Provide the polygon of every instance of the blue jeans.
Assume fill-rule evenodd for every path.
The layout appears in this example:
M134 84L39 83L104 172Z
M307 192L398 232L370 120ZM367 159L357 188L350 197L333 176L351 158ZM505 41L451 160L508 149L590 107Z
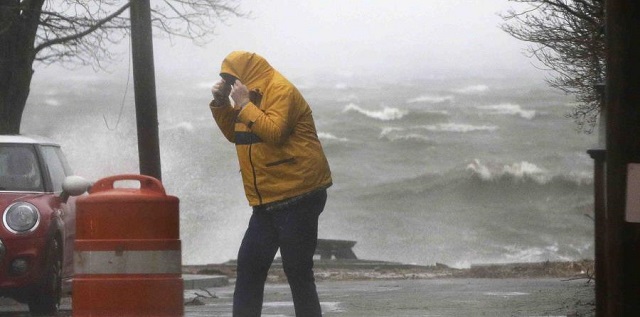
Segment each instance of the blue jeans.
M321 190L282 208L271 210L255 207L238 253L237 276L235 287L233 306L233 316L243 317L260 316L263 302L264 287L268 272L276 253L279 247L282 258L283 268L288 280L292 294L296 316L312 317L321 316L321 310L315 284L313 272L313 258L317 244L318 224L318 218L324 208L327 197L326 190Z

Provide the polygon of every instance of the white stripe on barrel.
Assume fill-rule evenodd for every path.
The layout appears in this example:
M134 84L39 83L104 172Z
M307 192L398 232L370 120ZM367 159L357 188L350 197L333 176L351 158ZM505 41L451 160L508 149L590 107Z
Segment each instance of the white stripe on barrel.
M74 254L74 266L75 274L180 274L182 269L181 260L181 250L160 250L140 251L136 250L134 251L76 251Z

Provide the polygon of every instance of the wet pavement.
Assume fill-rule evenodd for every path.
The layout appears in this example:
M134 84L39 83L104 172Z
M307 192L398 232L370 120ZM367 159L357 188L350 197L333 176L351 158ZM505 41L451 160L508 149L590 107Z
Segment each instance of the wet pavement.
M422 280L330 281L324 281L317 284L324 316L381 316L389 317L412 316L489 316L493 317L508 316L593 316L594 300L593 283L587 285L585 280L566 281L559 279L426 279ZM215 292L216 298L199 297L201 306L185 306L185 316L231 316L232 286L209 290ZM266 290L262 316L295 316L288 285L284 284L269 284ZM195 291L186 295L193 298L194 292L207 296L205 292Z
M388 316L392 317L411 316L489 316L493 317L510 316L532 317L545 316L594 316L594 282L587 284L585 280L539 279L419 279L413 280L326 281L322 281L317 284L324 316ZM185 291L185 316L231 316L231 305L233 289L232 285ZM288 284L270 284L266 286L263 316L295 316ZM25 305L5 304L0 307L0 316L29 316ZM70 299L66 298L62 306L62 312L56 316L72 316Z

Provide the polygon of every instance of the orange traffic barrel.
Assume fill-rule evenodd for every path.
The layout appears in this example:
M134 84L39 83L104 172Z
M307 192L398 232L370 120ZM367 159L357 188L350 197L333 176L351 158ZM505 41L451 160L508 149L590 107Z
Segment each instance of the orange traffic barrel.
M160 181L151 177L140 175L118 175L99 180L90 188L89 195L81 197L77 200L76 221L76 236L74 254L74 273L72 299L73 316L183 316L183 293L184 289L181 273L181 243L179 239L179 201L177 197L167 195ZM126 181L139 182L139 188L122 188L113 186Z

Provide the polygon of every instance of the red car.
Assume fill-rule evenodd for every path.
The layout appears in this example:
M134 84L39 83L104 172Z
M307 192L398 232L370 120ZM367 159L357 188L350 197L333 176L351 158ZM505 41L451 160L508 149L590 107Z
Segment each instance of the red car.
M59 145L44 138L31 136L13 135L0 135L0 212L2 212L2 225L0 225L0 297L9 297L28 304L30 312L35 315L50 314L57 312L62 294L70 289L73 270L73 248L75 232L75 198L88 190L90 183L80 177L73 176Z

